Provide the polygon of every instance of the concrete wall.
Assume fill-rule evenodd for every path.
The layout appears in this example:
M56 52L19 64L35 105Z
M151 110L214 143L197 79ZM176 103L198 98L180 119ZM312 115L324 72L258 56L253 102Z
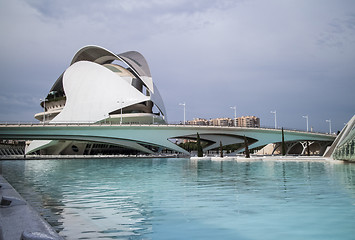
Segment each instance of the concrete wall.
M0 175L0 240L63 240L45 220L28 204L6 180Z

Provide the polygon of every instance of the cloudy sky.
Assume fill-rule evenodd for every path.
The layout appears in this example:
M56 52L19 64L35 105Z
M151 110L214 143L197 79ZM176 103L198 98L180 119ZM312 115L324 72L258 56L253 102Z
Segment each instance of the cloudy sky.
M68 67L75 52L85 45L99 45L117 53L135 50L143 54L147 60L154 80L164 99L170 123L183 120L183 108L178 103L186 102L186 119L197 118L234 117L234 111L230 107L237 106L237 116L254 115L260 117L262 126L274 126L274 115L269 112L276 109L278 126L293 129L306 129L306 121L302 116L309 115L309 125L315 131L329 132L327 119L331 119L333 131L340 130L355 113L355 1L351 0L220 0L154 0L78 1L62 0L58 1L36 0L0 0L0 121L35 121L32 115L41 111L39 99L44 97L60 74Z

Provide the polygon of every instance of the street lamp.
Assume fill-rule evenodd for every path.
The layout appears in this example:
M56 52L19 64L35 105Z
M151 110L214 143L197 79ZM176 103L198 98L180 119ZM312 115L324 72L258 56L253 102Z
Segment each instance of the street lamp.
M234 125L236 128L237 123L236 125L236 106L234 106L229 108L234 109Z
M306 119L307 131L307 133L309 129L308 125L309 127L308 122L308 115L304 115L306 116L301 116Z
M184 120L183 124L185 125L186 118L185 120L186 116L186 103L185 102L183 103L179 103L180 106L183 106L184 110Z
M269 112L274 114L274 117L275 121L274 119L275 125L275 129L277 129L277 115L276 110L274 111Z
M122 117L123 113L122 111L123 109L123 105L124 101L120 100L122 101L118 101L116 102L121 104L120 109L121 107L121 112L120 125L122 125L123 115Z
M154 119L158 117L155 115L153 115L152 121L153 119L152 123L154 126Z
M332 133L331 128L331 120L330 119L325 121L329 123L329 134L331 134Z
M111 117L110 116L109 114L104 114L104 121L105 125L107 122L107 118Z
M42 107L44 107L43 120L43 126L45 123L45 111L46 109L45 104L48 99L45 98L44 100L40 99L41 103L43 101L44 102L44 106Z

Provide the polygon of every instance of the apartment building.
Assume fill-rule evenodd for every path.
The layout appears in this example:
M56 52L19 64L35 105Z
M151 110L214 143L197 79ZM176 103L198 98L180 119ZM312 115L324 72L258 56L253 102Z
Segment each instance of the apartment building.
M239 127L260 127L260 118L253 116L241 116L243 117L238 117L236 120L238 128Z

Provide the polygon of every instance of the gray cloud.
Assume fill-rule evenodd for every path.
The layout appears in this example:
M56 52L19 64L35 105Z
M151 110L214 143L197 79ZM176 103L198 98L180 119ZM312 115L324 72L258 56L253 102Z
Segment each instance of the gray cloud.
M181 0L167 1L158 0L150 1L131 0L115 1L68 1L13 0L0 2L0 30L2 34L0 65L0 94L3 103L0 110L7 106L18 111L18 116L1 111L0 120L33 120L33 114L40 111L37 100L31 102L29 98L39 99L46 94L55 80L69 64L72 57L77 50L86 45L96 44L119 53L130 50L140 51L147 59L154 79L165 101L170 121L182 120L182 110L178 103L186 101L188 118L234 116L230 106L237 105L238 115L255 115L261 117L262 124L273 126L273 117L269 110L277 109L280 125L291 128L304 128L304 120L301 116L308 113L315 129L327 131L325 120L331 118L335 129L339 129L354 113L355 105L354 92L355 86L353 65L355 58L355 3L351 1L297 1L293 2L277 1L208 1L204 0L194 1ZM15 98L28 102L25 106L15 103Z
M355 14L351 14L342 18L336 18L331 21L324 32L320 33L318 40L318 44L322 46L331 47L335 47L341 50L346 49L349 43L355 44Z

